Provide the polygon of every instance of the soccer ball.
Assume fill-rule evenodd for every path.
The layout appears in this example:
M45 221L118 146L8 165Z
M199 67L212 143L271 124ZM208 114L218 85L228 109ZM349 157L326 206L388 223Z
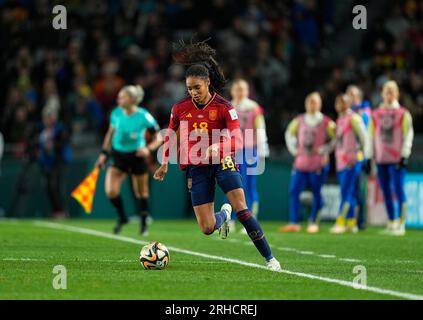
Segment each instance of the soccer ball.
M168 265L170 257L169 256L169 252L167 248L162 244L158 242L153 242L148 244L143 247L140 253L140 262L143 268L147 270L160 270L164 269Z

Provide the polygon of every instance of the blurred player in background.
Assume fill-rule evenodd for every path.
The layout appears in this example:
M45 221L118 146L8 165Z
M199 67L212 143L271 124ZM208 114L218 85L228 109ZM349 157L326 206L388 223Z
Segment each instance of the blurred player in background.
M404 183L406 172L406 166L411 153L414 135L412 117L409 111L399 104L399 98L400 94L398 84L394 81L389 81L384 84L382 91L383 102L373 113L373 121L371 125L371 131L374 138L374 149L378 180L383 194L389 221L386 229L383 233L391 235L405 235L406 202L406 197L404 187ZM395 212L392 193L393 188L397 202L397 212Z
M188 66L185 76L189 96L173 106L168 129L165 139L165 149L163 155L162 165L158 168L153 178L162 181L168 170L169 153L175 141L174 131L178 130L180 139L179 160L180 168L186 170L187 182L194 210L199 226L204 234L209 235L218 230L221 238L226 238L230 230L229 224L232 208L259 252L264 257L267 267L271 270L280 270L280 264L273 256L271 250L261 227L252 214L246 203L240 172L234 160L234 152L243 149L242 134L239 125L238 117L235 108L217 92L222 89L226 82L223 74L215 58L217 52L204 42L186 44L181 42L180 47L176 48L175 61ZM216 182L229 200L230 204L223 204L219 212L214 213L214 199ZM215 140L215 133L225 130L227 134L223 137L219 134ZM194 135L195 139L187 138ZM186 134L180 133L187 130Z
M282 232L297 232L302 229L299 223L300 217L300 194L306 187L310 187L313 195L313 202L310 223L307 229L307 233L315 233L319 231L319 213L323 206L323 200L321 192L322 187L326 180L329 169L329 155L335 146L336 138L336 125L331 119L321 113L321 107L322 103L320 94L316 91L308 95L305 100L306 113L297 117L289 123L285 135L286 144L289 151L295 158L290 184L290 203L289 208L290 220L289 224L279 229Z
M244 134L244 149L242 154L244 160L239 166L245 193L248 208L251 208L253 216L257 218L259 210L259 195L257 189L256 182L259 171L260 165L264 165L264 160L269 154L269 149L267 141L266 128L263 110L256 102L248 98L249 94L249 86L246 80L238 79L233 82L231 88L232 104L235 108L238 116L241 130L245 133L246 128L254 133L250 139ZM235 221L231 220L231 228L235 228ZM245 232L244 228L241 232Z
M352 105L352 100L350 96L346 94L342 94L337 97L335 101L335 108L338 113L338 118L336 124L337 140L335 153L337 173L341 191L341 203L337 219L335 225L331 228L330 232L336 234L343 233L347 231L355 233L358 231L356 219L357 196L356 189L356 183L360 176L365 159L369 159L371 155L370 139L362 118L351 109Z
M41 130L38 141L38 156L42 172L46 179L46 184L47 192L52 209L52 218L62 218L66 217L64 210L64 205L62 192L63 186L63 176L66 164L70 163L71 157L71 150L69 142L69 134L62 122L58 120L58 112L55 108L45 107L42 112L42 119Z
M362 119L366 128L368 128L371 120L372 114L372 108L370 102L363 97L363 92L358 86L354 85L350 85L349 87L348 85L346 92L350 97L352 100L352 105L351 109L362 117Z
M351 97L353 105L351 109L362 117L363 122L369 134L370 134L369 129L372 115L372 111L370 102L363 98L363 92L357 85L351 85L347 87L346 93ZM370 174L371 168L371 161L365 161L371 159L365 159L363 166L363 173L358 176L355 183L356 184L355 188L357 205L356 204L357 212L357 225L359 229L365 229L365 221L364 217L365 213L365 196L363 187L364 174Z
M135 196L139 204L139 209L141 222L140 235L148 235L147 224L147 218L149 214L149 193L147 159L153 151L157 149L161 142L157 133L159 129L157 122L147 110L138 106L144 96L144 91L141 86L135 86L129 85L121 89L118 95L118 105L112 112L110 118L110 125L103 142L103 148L96 164L103 168L109 156L114 160L108 168L106 173L105 188L107 196L116 210L119 217L116 225L113 230L115 234L120 232L122 226L128 222L120 193L122 184L128 175L130 175ZM145 139L146 130L149 131L152 137L151 142L147 145Z
M0 131L0 180L1 178L1 173L2 175L1 168L2 170L1 165L3 156L4 148L4 139L2 134ZM0 217L2 217L5 213L4 214L4 210L1 206L0 209Z

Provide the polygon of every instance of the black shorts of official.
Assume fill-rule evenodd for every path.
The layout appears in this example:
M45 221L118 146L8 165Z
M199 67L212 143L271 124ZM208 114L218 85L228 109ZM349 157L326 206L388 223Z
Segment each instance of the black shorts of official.
M112 159L111 167L112 166L128 174L137 175L142 175L148 172L147 164L144 157L136 156L136 152L130 152L126 153L117 151L113 149L111 153Z

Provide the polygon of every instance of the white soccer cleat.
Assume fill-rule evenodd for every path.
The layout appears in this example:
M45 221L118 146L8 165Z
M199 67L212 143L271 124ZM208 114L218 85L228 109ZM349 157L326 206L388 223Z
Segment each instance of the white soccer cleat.
M345 233L347 229L345 228L347 227L340 225L336 224L330 229L330 233L333 234L341 234Z
M230 204L224 203L221 208L221 212L224 212L226 215L226 220L218 230L219 232L219 236L221 239L225 239L227 238L230 231L230 225L232 208Z
M358 226L354 225L356 226L348 227L347 231L352 233L355 234L359 232Z
M274 271L281 271L282 269L280 265L280 264L276 258L272 258L271 260L267 261L266 262L266 266L269 270Z
M396 230L395 228L392 234L396 236L404 236L406 234L405 225L403 222L402 224L398 224Z
M392 221L394 222L388 222L387 227L383 230L379 233L381 234L386 235L395 235L396 231L398 228L398 222L396 221Z
M310 224L307 228L307 233L312 234L318 233L319 231L319 227L318 225L314 223L315 224Z

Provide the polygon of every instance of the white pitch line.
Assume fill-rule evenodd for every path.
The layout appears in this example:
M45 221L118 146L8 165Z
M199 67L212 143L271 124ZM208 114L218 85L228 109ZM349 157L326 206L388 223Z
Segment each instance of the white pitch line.
M394 260L395 263L409 263L407 264L417 263L417 261L413 260Z
M26 261L24 262L33 261L39 262L42 261L46 261L45 259L41 259L25 258L4 258L0 259L0 260L5 261Z
M362 261L358 259L348 258L339 258L340 261L351 262L353 262L358 263Z
M325 277L299 272L295 272L284 269L278 272L296 276L335 284L356 289L375 293L388 295L401 298L415 300L423 300L423 295L412 294L369 286L358 288L353 283L348 281ZM46 227L58 230L64 230L77 233L90 235L127 242L135 244L146 244L146 241L139 240L128 237L111 234L108 233L90 229L48 222L34 222L35 225L42 227ZM167 247L172 251L189 255L233 263L236 264L269 271L266 266L258 264L230 258L202 253L173 247Z
M281 247L277 247L276 249L284 251L293 252L297 252L298 250L293 248Z
M138 261L136 260L122 259L118 260L106 259L78 259L76 260L71 260L74 262L104 262L123 263L133 263ZM12 261L31 262L31 261L38 262L46 262L47 260L48 259L28 258L20 258L9 257L5 258L0 258L1 261Z
M326 254L318 254L312 251L305 251L293 248L287 247L275 247L276 250L291 252L303 255L307 255L319 257L324 258L336 258L341 261L346 262L348 262L359 263L364 261L358 259L352 258L337 258L336 255ZM241 243L245 245L255 245L250 241L246 242L238 239L227 239L226 241L237 243ZM221 239L216 239L219 240Z
M315 253L311 251L298 251L299 254L306 255L315 255Z
M356 263L363 262L362 260L351 258L337 258L336 255L328 254L318 254L312 251L302 251L294 248L284 247L276 247L277 250L292 252L299 254L306 255L310 255L319 257L324 258L334 259L336 258L340 260L340 261L349 262L354 262Z

